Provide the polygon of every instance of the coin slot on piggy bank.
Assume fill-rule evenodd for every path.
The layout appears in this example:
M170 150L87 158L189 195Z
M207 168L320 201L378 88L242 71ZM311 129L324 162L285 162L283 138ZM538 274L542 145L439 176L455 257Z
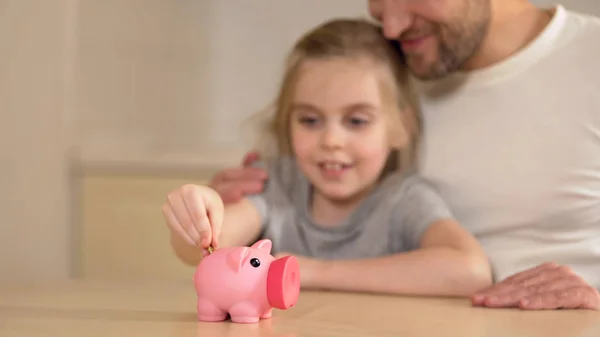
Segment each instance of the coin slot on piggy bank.
M298 263L295 257L289 256L276 259L271 255L272 243L269 239L258 241L249 247L242 246L221 248L214 250L199 263L193 279L198 299L197 305L198 319L202 321L214 322L226 320L229 314L232 321L238 323L257 323L261 319L271 318L273 308L286 310L294 306L298 300L300 289L300 272Z

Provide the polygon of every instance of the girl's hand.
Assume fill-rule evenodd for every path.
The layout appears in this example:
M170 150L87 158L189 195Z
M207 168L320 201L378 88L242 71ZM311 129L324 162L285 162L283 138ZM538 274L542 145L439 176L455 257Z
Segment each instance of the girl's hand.
M166 201L162 207L162 212L169 228L180 235L187 242L193 246L199 246L205 250L210 246L216 248L218 245L218 239L223 221L224 205L222 200L216 191L209 187L196 185L187 184L169 193Z
M306 289L317 289L320 287L319 276L322 275L322 271L325 270L327 261L323 260L314 259L309 257L301 256L285 252L281 252L273 256L277 259L287 256L295 256L298 262L300 269L300 280L301 288Z

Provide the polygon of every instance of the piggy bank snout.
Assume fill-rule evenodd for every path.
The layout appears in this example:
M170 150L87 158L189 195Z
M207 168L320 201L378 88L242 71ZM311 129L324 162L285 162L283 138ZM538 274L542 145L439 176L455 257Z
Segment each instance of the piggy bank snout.
M296 303L299 296L300 288L300 269L296 258L292 256L286 256L273 261L269 268L267 278L267 298L270 305L278 309L284 310L294 306Z

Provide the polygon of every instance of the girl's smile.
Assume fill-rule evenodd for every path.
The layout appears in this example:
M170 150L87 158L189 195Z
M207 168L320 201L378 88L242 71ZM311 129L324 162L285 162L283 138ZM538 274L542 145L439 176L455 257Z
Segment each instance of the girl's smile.
M338 180L342 178L346 172L350 170L354 167L353 163L344 162L328 160L326 161L322 161L317 164L323 175L326 179Z

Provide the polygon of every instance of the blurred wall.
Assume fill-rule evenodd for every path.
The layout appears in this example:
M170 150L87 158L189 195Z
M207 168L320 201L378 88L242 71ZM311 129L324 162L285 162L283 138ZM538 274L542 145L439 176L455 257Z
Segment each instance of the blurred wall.
M531 0L531 2L539 6L551 6L557 4L563 4L567 9L595 15L600 16L600 1L596 0L535 0Z
M69 268L70 234L68 226L67 192L68 168L66 157L69 142L70 105L73 76L70 65L73 60L76 2L69 0L2 0L0 4L0 221L0 281L11 280L61 279L67 276Z
M242 120L263 107L275 93L284 56L292 42L307 29L335 15L366 15L366 0L307 0L303 1L187 0L170 1L158 0L87 0L80 1L79 10L77 73L79 77L77 109L80 114L79 138L84 161L110 161L126 162L194 164L239 162L242 152L248 148L242 133Z
M147 182L148 195L161 195L182 178L178 169L202 171L201 177L206 177L206 168L218 168L238 162L247 147L240 135L240 120L261 107L271 98L286 49L298 35L318 22L335 15L360 15L366 9L364 0L310 0L299 2L220 0L52 0L0 0L0 121L1 153L0 182L3 189L0 205L3 229L0 239L0 281L60 279L81 274L83 254L88 250L86 238L95 239L93 261L125 232L141 227L119 228L121 223L142 222L150 216L155 222L160 218L158 199L152 198L150 204L121 198L131 188L139 189L139 182L132 182L148 171L155 172ZM130 250L142 256L146 237L156 238L158 229L150 233L140 233L141 241L132 237ZM141 207L129 212L121 207L127 200ZM167 181L153 185L154 179ZM127 179L115 185L114 179Z

